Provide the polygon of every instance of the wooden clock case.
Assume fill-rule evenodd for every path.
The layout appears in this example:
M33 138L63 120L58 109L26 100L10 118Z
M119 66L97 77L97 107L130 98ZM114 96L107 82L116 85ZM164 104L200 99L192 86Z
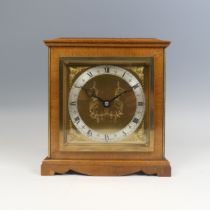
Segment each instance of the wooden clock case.
M165 140L164 136L165 122L165 48L171 43L168 41L164 41L157 39L127 38L59 38L55 39L44 41L49 50L49 125L48 156L43 161L41 167L41 175L53 175L56 173L61 174L69 172L75 172L88 175L106 176L125 175L142 172L146 174L155 174L159 176L171 176L171 169L169 161L165 159ZM59 151L59 121L60 117L59 108L60 101L59 90L59 61L61 57L146 57L152 57L154 60L154 151L150 152L84 152L80 151L76 152Z

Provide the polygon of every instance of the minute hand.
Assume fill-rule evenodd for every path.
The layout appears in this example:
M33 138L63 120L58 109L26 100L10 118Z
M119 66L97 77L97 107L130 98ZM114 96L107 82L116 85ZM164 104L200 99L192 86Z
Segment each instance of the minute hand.
M115 99L128 92L132 90L134 86L132 86L132 87L122 92L111 99L108 101L111 102L115 100Z

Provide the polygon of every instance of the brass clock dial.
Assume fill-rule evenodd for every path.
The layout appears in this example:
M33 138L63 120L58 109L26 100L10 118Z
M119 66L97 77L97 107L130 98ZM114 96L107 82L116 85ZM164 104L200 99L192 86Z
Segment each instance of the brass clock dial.
M136 131L136 130L140 125L143 119L145 110L145 98L143 88L139 80L130 72L122 67L111 65L99 65L88 69L78 76L72 85L69 94L69 99L68 103L69 109L69 115L74 125L79 132L86 137L104 143L108 143L120 141L127 137Z

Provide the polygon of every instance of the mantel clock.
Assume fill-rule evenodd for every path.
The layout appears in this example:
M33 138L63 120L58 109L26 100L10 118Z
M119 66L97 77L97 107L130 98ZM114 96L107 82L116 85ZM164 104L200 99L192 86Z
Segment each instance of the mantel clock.
M137 38L133 39L125 38L57 38L59 39L46 40L45 43L49 49L49 133L48 156L42 161L41 172L42 175L53 175L57 173L75 172L90 175L124 175L142 172L146 174L155 174L159 176L170 176L171 170L169 162L165 159L164 152L164 133L165 69L165 49L170 42L157 39L145 39Z

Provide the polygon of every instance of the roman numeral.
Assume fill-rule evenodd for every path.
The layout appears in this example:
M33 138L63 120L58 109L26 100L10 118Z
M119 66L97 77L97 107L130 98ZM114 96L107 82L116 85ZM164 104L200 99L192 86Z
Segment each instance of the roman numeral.
M74 101L69 104L71 105L76 105L76 101Z
M123 78L125 76L126 72L124 72L122 76Z
M88 74L87 72L88 76L92 77L93 76L92 72L88 72Z
M87 134L90 136L92 136L92 131L90 130L88 130Z
M134 118L132 122L133 122L137 124L139 121L139 119L138 118Z
M144 102L138 102L138 106L143 106L144 104Z
M109 139L109 138L108 134L105 134L105 140L108 141Z
M74 118L75 122L78 124L80 121L80 117L78 116Z
M128 134L124 131L121 132L125 135L123 136L125 136Z
M139 87L139 83L138 83L132 87L134 88L132 89L135 89Z
M104 69L106 73L109 73L110 71L110 67L106 66Z
M74 85L75 88L82 88L80 86Z

